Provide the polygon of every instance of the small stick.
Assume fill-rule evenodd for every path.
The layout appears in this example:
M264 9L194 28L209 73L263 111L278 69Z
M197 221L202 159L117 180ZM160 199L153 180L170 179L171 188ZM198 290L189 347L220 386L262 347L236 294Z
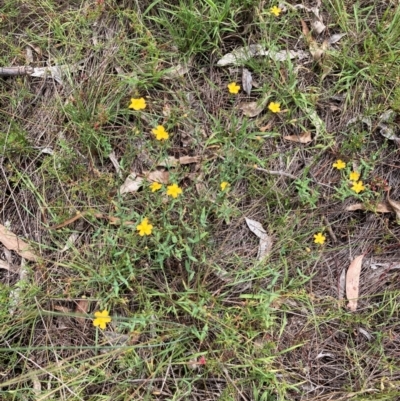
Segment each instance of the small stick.
M324 217L323 215L322 219L325 224L326 224L326 228L333 242L336 243L338 242L336 235L334 233L328 220L325 215Z
M29 75L33 73L34 72L34 68L30 66L17 66L15 67L0 67L0 76L14 76Z
M255 167L254 169L260 171L273 175L279 175L291 178L296 180L299 178L289 173L283 172L284 171L279 171L267 170L259 167Z

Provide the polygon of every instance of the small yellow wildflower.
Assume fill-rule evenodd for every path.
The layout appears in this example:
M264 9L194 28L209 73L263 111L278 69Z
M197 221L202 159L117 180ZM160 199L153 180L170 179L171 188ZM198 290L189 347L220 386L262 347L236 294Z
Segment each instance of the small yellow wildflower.
M93 324L94 326L104 330L106 328L106 324L111 322L111 317L109 317L109 312L106 310L102 310L104 311L98 311L94 313L95 319L93 320Z
M314 241L316 244L320 244L323 245L325 243L326 239L326 238L321 232L314 235Z
M346 167L346 163L340 159L338 159L334 164L333 162L333 167L339 170L344 169Z
M221 182L220 187L222 191L226 191L224 190L228 188L227 187L231 186L230 185L228 182L224 181L225 182Z
M165 140L169 138L169 134L168 133L163 126L159 125L154 129L153 128L152 132L156 137L156 139L160 141Z
M279 7L275 6L270 9L270 13L276 16L277 17L279 16L282 11Z
M365 190L365 186L363 185L362 181L357 181L359 182L353 182L353 185L351 189L357 193L357 194L364 190Z
M162 188L162 184L161 184L157 182L153 182L150 186L151 191L154 192L155 192L161 189Z
M141 110L146 108L146 103L144 98L131 98L131 102L129 106L127 106L131 109L137 110Z
M148 218L144 218L141 222L136 228L139 233L140 236L151 235L153 227L154 226L150 224L148 220Z
M358 181L360 177L360 173L355 171L351 172L349 177L351 181L355 181L354 182Z
M173 184L168 186L167 189L167 195L172 196L170 197L176 198L182 193L182 189L176 184L175 183Z
M240 88L240 86L235 83L237 82L230 82L232 83L228 84L228 89L231 94L237 94L239 92Z
M276 102L270 102L269 106L268 104L268 109L274 113L279 113L281 111L280 107L280 103Z

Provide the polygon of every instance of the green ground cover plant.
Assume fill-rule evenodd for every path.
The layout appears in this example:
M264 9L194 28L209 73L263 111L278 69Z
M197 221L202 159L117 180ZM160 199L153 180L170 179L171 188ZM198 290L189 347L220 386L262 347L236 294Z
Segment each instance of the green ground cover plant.
M13 400L221 400L273 401L294 400L400 400L400 327L399 322L400 222L399 126L400 120L400 10L397 1L337 0L279 2L248 0L135 1L131 0L1 0L0 5L0 355L0 400Z

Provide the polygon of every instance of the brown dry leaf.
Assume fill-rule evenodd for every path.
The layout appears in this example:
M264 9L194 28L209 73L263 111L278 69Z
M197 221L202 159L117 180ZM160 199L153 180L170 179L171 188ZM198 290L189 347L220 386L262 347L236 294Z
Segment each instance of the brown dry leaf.
M359 280L361 271L362 263L364 255L359 255L352 261L348 269L346 277L346 296L349 302L347 306L351 311L356 311L359 293Z
M397 220L400 220L400 202L399 202L392 200L388 195L387 200L389 204L392 208L396 215Z
M31 247L24 241L18 237L4 226L0 224L0 241L8 250L12 250L18 253L22 257L30 261L38 261L38 256L28 249Z
M164 184L168 184L169 180L169 174L167 171L163 170L154 170L156 171L149 172L145 172L144 174L146 179L151 182L155 182Z
M252 85L252 81L253 81L251 72L248 69L244 68L243 67L242 76L242 87L245 92L249 95L251 94Z
M193 163L197 163L201 161L201 157L199 156L183 156L179 158L176 158L172 156L168 157L168 158L161 161L157 163L157 166L172 167L174 167L178 165L184 165Z
M305 144L311 142L312 140L311 136L311 132L305 131L307 132L304 132L299 135L284 136L284 139L291 141Z
M254 220L245 217L245 220L249 228L260 240L257 258L259 261L269 254L272 248L273 243L271 238L260 223Z
M53 309L56 311L58 311L64 313L69 313L67 314L74 312L70 308L59 305L55 305Z
M261 113L264 109L264 105L261 105L257 102L243 102L239 104L238 108L242 111L245 116L251 117L255 117Z
M344 267L339 277L338 284L338 299L341 300L344 298L345 291L346 275L346 271Z
M385 203L378 203L375 207L374 205L373 211L381 213L390 213L393 211L389 209ZM345 211L349 211L366 210L370 210L372 209L367 209L365 205L361 203L357 203L349 206L345 208Z
M0 259L0 269L4 269L9 271L13 273L18 273L19 269L19 267L12 264L6 261Z
M135 173L131 173L126 179L124 183L122 184L120 188L120 192L121 194L128 193L132 193L137 192L142 185L144 178L139 176Z
M76 304L75 312L81 314L86 315L88 311L89 307L89 301L85 299L80 299ZM77 321L84 325L86 318L85 317L77 317Z

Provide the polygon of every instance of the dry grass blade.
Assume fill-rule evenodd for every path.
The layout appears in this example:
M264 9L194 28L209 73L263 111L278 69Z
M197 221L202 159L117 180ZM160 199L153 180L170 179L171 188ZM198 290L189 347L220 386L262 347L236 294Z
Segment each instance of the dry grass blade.
M6 228L6 227L0 224L0 242L9 250L15 251L17 253L22 257L30 261L37 261L39 257L29 250L31 245L28 244Z
M359 282L362 264L363 259L364 255L359 255L352 261L348 269L346 277L346 296L349 301L347 307L352 311L356 311L357 307L359 292Z

